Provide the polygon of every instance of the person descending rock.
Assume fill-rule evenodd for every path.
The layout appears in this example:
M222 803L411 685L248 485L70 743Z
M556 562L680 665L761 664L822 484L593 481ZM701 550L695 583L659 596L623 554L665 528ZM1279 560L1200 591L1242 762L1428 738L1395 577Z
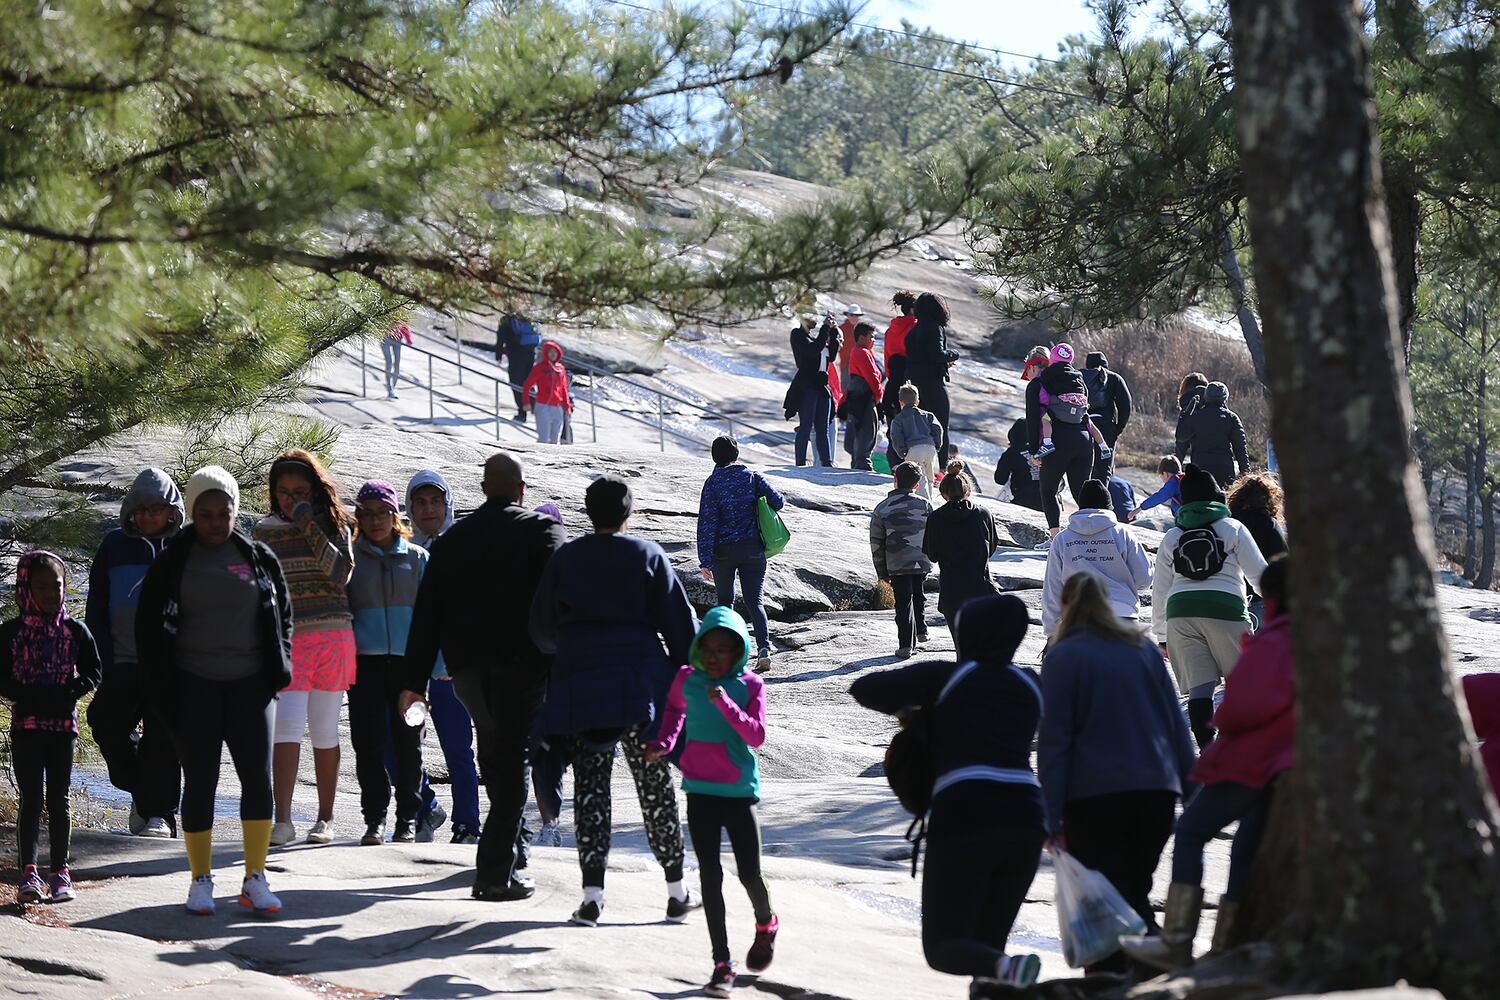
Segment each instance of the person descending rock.
M542 357L527 376L522 387L522 406L535 412L538 443L557 444L561 440L566 420L573 409L567 372L562 363L564 352L557 342L549 340L542 344Z
M1181 506L1182 463L1174 454L1161 457L1157 470L1162 479L1162 487L1139 504L1131 513L1128 520L1134 522L1142 512L1165 503L1169 504L1174 520Z
M875 327L868 323L859 323L854 330L854 349L850 356L850 372L844 383L845 395L841 408L846 420L845 449L851 456L851 469L868 471L873 469L871 454L875 446L879 426L878 397L882 380L880 365L874 354Z
M809 440L813 444L818 465L832 467L833 434L832 419L834 401L829 376L830 364L840 351L842 336L830 313L813 334L814 318L804 317L791 334L790 341L796 373L784 400L786 418L799 418L795 436L795 459L798 466L807 465Z
M1194 761L1192 741L1179 705L1177 690L1159 652L1142 629L1122 623L1098 575L1080 571L1065 581L1062 593L1063 614L1040 679L1046 709L1039 732L1038 765L1054 847L1063 847L1081 863L1105 876L1150 928L1157 926L1149 898L1153 875L1172 829L1177 800L1184 792ZM1088 970L1124 972L1126 962L1118 953Z
M226 745L239 782L244 872L239 904L260 913L278 912L282 903L269 889L264 870L271 838L273 805L271 759L277 693L292 684L297 650L293 621L293 597L273 549L234 530L240 487L222 467L209 466L195 472L182 489L190 522L152 565L143 582L136 626L139 662L158 711L169 724L183 769L182 831L192 878L185 909L198 916L214 913L212 838L222 757Z
M767 561L758 521L759 500L764 498L772 511L782 511L786 499L760 473L749 470L739 459L739 448L733 437L722 436L714 440L710 451L716 467L705 481L701 492L696 533L700 574L715 586L718 605L733 608L736 576L738 576L748 616L753 625L757 653L756 672L763 673L771 668L771 649L768 618L764 607L763 590Z
M935 777L926 831L927 854L922 883L922 942L928 964L938 972L975 977L971 996L1009 995L1004 990L1033 985L1041 967L1037 955L1007 954L1004 945L1036 873L1045 836L1043 801L1029 757L1044 703L1035 672L1012 662L1029 625L1025 603L1011 594L972 599L957 614L956 661L923 661L897 669L868 673L853 682L849 693L862 706L895 716L919 707L931 715L931 766Z
M85 624L71 617L66 608L66 569L60 558L49 551L33 550L22 554L17 567L15 596L20 615L0 625L0 693L12 702L10 734L11 762L19 795L17 822L17 866L20 870L17 903L38 903L45 895L55 903L75 899L69 864L71 836L70 791L73 757L78 738L77 701L99 684L102 673L94 639ZM50 878L44 883L39 873L37 844L44 801L49 819Z
M1268 562L1276 556L1287 553L1287 543L1281 524L1283 493L1278 478L1268 473L1250 473L1238 479L1228 491L1226 500L1231 516L1247 527L1262 555ZM1250 590L1249 612L1254 623L1262 622L1265 617L1264 602L1256 587Z
M523 819L527 797L528 748L546 688L550 659L531 641L528 625L532 603L545 566L566 539L560 523L523 506L527 486L523 466L516 457L501 451L486 460L481 488L487 500L480 508L449 528L434 542L418 593L406 646L406 664L398 710L404 716L414 704L426 704L440 649L456 695L471 717L476 734L480 776L484 782L490 808L476 852L476 874L471 896L484 901L524 900L535 892L534 883L519 872L526 835Z
M479 780L475 761L473 724L467 711L457 697L443 657L439 651L428 691L430 718L436 731L448 774L453 809L451 843L478 844L481 826L478 792ZM454 502L450 488L442 476L431 470L421 470L410 479L406 492L406 508L411 520L411 542L431 552L436 539L454 525ZM417 817L417 842L429 841L448 816L438 803L424 770L421 792L423 802ZM387 771L393 785L396 779L394 754L387 757Z
M754 752L766 739L765 685L757 675L746 671L751 643L744 619L726 606L709 610L689 649L688 662L678 670L670 688L658 736L646 748L645 759L660 765L686 731L681 760L689 830L699 869L705 919L708 926L714 968L704 994L728 998L736 976L728 941L722 885L721 839L728 835L739 879L750 897L755 919L755 938L745 960L748 971L759 974L772 964L779 925L761 867L761 833L755 807L760 795L759 769Z
M1013 424L1008 433L1008 447L1001 455L994 474L995 483L1010 489L1012 503L1038 511L1043 510L1039 483L1040 467L1032 462L1026 439L1026 420L1020 419Z
M392 841L412 844L416 839L416 818L421 805L422 760L421 745L425 724L412 728L396 712L411 612L428 558L427 550L408 541L411 532L402 519L394 488L383 479L364 482L355 498L358 530L354 543L355 565L348 589L356 643L357 676L348 693L350 734L361 795L361 810L366 827L360 844L371 846L385 843L387 811L391 803L394 783L396 820ZM394 782L385 765L388 753L394 757Z
M1119 523L1110 508L1111 499L1105 485L1097 480L1089 480L1080 491L1080 509L1072 514L1067 525L1053 540L1049 549L1042 596L1042 626L1049 638L1055 638L1062 615L1062 593L1065 582L1080 571L1098 576L1113 609L1126 627L1139 628L1139 593L1152 584L1152 562L1144 547L1129 530Z
M909 462L917 466L922 474L918 490L922 497L930 500L939 447L944 437L943 427L935 414L920 408L921 396L915 384L907 383L901 387L899 395L901 410L890 423L890 449L899 461Z
M946 502L929 516L922 545L924 553L939 566L939 609L956 641L954 622L959 608L969 600L995 593L996 589L990 574L988 561L999 546L998 534L992 514L971 499L972 485L960 468L955 464L950 466L940 488L941 495Z
M1108 368L1108 361L1103 352L1095 351L1086 355L1086 367L1082 374L1085 383L1091 420L1101 433L1107 449L1097 449L1093 478L1108 482L1113 471L1114 453L1118 439L1128 425L1132 410L1132 399L1129 389L1122 376Z
M1248 528L1232 517L1214 477L1190 462L1182 478L1182 505L1174 526L1164 534L1155 563L1153 587L1153 630L1166 648L1180 688L1188 695L1189 720L1200 750L1212 740L1212 697L1220 680L1230 674L1239 655L1242 638L1250 630L1245 585L1247 577L1252 588L1257 588L1266 563Z
M929 502L915 492L920 479L920 471L912 462L898 464L893 474L894 488L874 509L870 525L870 545L877 578L891 586L894 596L898 640L897 657L910 657L915 645L929 640L925 612L925 584L933 564L922 548L931 508Z
M1212 720L1220 736L1202 752L1190 778L1200 788L1187 803L1176 824L1170 885L1161 935L1154 937L1125 937L1120 944L1128 956L1165 971L1192 964L1192 944L1197 931L1203 896L1204 846L1231 823L1238 823L1231 850L1227 889L1219 904L1211 952L1220 953L1228 949L1238 907L1248 887L1252 868L1267 822L1273 782L1293 764L1295 740L1295 676L1290 627L1286 556L1273 557L1262 577L1268 616L1266 625L1249 639L1226 685L1224 698Z
M943 431L943 437L938 443L936 465L946 465L948 458L950 406L947 384L951 377L949 371L960 355L949 347L951 314L943 297L930 292L925 292L918 296L914 309L917 322L907 337L908 379L917 389L924 404L936 418Z
M353 571L352 533L354 521L338 498L338 482L306 451L294 448L280 455L270 467L269 490L274 512L254 525L253 537L271 548L284 572L293 600L295 631L292 652L293 676L290 687L276 699L273 772L275 776L276 824L272 832L273 845L289 844L297 836L291 813L303 735L310 730L318 797L317 819L307 834L307 843L327 844L333 840L332 820L339 772L340 750L339 719L345 692L356 679L356 648L346 587Z
M916 325L915 306L917 296L911 291L902 290L895 293L890 303L900 312L890 322L884 338L884 355L885 383L882 393L881 412L886 421L893 419L900 407L898 396L900 388L907 380L907 366L906 341L910 331Z
M138 474L122 501L119 527L110 531L101 542L91 568L84 621L96 640L104 677L88 708L87 717L92 736L107 766L112 785L131 795L130 833L147 837L174 837L181 790L181 769L165 723L156 715L138 667L135 622L141 580L186 520L181 494L168 473L151 467Z
M656 737L663 705L678 663L686 663L699 624L683 585L662 547L624 532L633 509L633 495L625 482L608 474L593 481L585 493L585 508L595 530L559 548L540 578L530 616L530 636L541 650L555 653L547 695L535 731L550 742L557 737L570 747L575 779L575 828L585 899L572 915L573 923L593 927L600 920L612 829L611 775L617 745L622 749L636 786L648 841L668 881L667 920L681 923L693 905L683 882L684 846L672 776L667 762L645 758L646 744Z
M1054 536L1059 529L1061 517L1058 493L1065 477L1076 503L1079 489L1091 477L1094 459L1093 434L1099 433L1089 420L1086 391L1082 376L1071 364L1075 354L1069 344L1058 344L1051 351L1052 363L1026 386L1027 449L1040 464L1040 490L1044 512L1050 532ZM1051 423L1051 450L1044 450L1044 419Z
M1250 472L1244 428L1239 416L1226 406L1229 396L1228 389L1223 382L1212 382L1204 389L1201 403L1179 421L1176 440L1176 455L1185 461L1190 455L1193 463L1213 475L1220 484L1232 483L1239 475Z
M382 339L381 344L384 366L384 375L388 399L398 399L397 388L400 380L401 352L403 346L413 345L413 338L410 326L403 321L397 323L390 328Z
M534 367L536 351L541 342L540 332L533 322L512 309L507 309L498 324L495 357L497 364L502 360L507 360L507 373L517 411L515 419L524 423L527 416L522 387Z

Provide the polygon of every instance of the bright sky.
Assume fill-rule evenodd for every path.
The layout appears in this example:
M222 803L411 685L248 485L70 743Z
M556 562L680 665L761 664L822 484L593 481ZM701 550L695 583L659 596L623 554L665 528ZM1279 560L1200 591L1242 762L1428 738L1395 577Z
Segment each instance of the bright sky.
M1070 34L1093 34L1096 22L1081 0L870 0L855 20L897 29L903 17L919 27L929 27L941 34L960 40L1032 55L1054 56L1057 51L1057 43Z

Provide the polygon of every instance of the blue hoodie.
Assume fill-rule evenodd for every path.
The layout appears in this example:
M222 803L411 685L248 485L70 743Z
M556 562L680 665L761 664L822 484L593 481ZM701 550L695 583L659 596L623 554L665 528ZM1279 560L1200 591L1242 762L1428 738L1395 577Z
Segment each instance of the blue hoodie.
M182 495L168 474L161 469L147 468L138 474L122 501L119 527L109 532L102 541L94 559L90 573L84 620L96 643L101 664L106 671L117 662L136 663L135 620L141 584L151 565L181 528L186 518ZM156 503L166 503L171 509L167 530L160 536L152 539L142 536L133 519L137 508Z

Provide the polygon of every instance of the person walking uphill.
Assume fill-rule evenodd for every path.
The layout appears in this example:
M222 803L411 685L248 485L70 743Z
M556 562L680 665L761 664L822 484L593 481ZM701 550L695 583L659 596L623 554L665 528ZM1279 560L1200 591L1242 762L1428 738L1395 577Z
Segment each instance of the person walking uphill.
M1057 846L1064 846L1078 861L1104 875L1151 929L1157 926L1149 898L1153 875L1172 829L1177 799L1183 794L1194 760L1193 745L1178 702L1177 690L1159 652L1143 631L1121 622L1098 576L1082 571L1065 581L1062 594L1063 615L1040 677L1046 708L1039 733L1038 768L1047 807L1047 824ZM1115 955L1096 966L1102 971L1125 971L1124 957Z
M551 518L523 507L527 483L521 461L508 453L496 453L486 461L481 485L486 502L435 541L418 592L406 647L404 689L397 707L403 716L413 704L425 703L440 651L458 698L472 719L476 735L480 774L490 805L478 846L473 898L484 900L518 900L534 894L534 884L516 870L521 858L524 810L527 798L528 746L546 689L550 659L530 639L528 627L531 606L545 566L566 539L561 525Z
M538 443L557 444L561 439L567 417L574 409L570 395L568 374L562 363L563 349L557 342L548 340L541 345L542 359L532 368L522 387L522 406L535 412Z
M181 790L181 770L168 729L155 712L145 688L138 663L135 623L141 580L186 520L181 493L166 472L152 467L139 472L121 503L119 527L110 531L102 541L92 563L84 621L95 638L104 677L89 706L87 716L91 733L108 767L111 784L131 795L130 833L148 837L174 837Z
M715 586L718 605L733 608L735 579L738 575L749 617L753 625L757 654L756 673L764 673L772 667L768 617L764 608L763 591L767 560L758 522L759 499L764 498L772 511L782 511L786 499L760 473L751 471L739 461L739 447L732 437L720 436L710 446L715 469L705 481L701 493L696 533L700 573Z
M943 298L929 291L917 296L914 311L917 322L906 338L908 380L915 385L926 409L932 412L943 429L943 437L937 444L937 465L947 465L951 406L946 385L950 378L949 370L959 356L949 345L950 312Z
M416 818L421 805L422 762L421 747L423 727L410 727L396 714L408 630L419 584L429 555L426 550L407 541L411 531L402 521L394 487L381 479L365 482L356 496L356 515L360 530L354 541L355 565L348 589L356 642L357 679L348 692L350 732L361 795L361 811L366 825L362 845L384 844L392 781L385 764L388 752L394 755L396 824L392 840L409 843L416 841Z
M0 694L12 701L10 736L13 769L19 794L17 825L17 866L21 873L17 902L39 902L45 893L54 903L75 899L69 865L71 840L70 793L72 763L78 736L76 701L99 685L102 673L94 640L86 626L69 615L65 606L66 569L60 558L50 552L35 550L23 554L17 566L15 596L20 616L0 624ZM44 800L49 818L50 879L44 884L39 873L37 843Z
M885 334L883 346L885 381L882 393L881 414L888 421L899 411L898 391L907 381L907 369L906 340L912 328L916 325L915 306L917 296L911 291L901 290L892 295L891 305L900 311L891 321Z
M760 795L759 769L754 752L766 739L765 685L760 678L746 671L750 648L746 621L726 606L709 610L690 648L688 662L679 669L671 685L659 734L645 749L646 761L656 763L672 752L686 726L685 747L680 758L690 834L699 865L704 914L708 925L714 968L704 994L728 998L736 977L729 947L722 887L721 838L728 835L740 880L751 901L755 918L755 939L745 961L749 972L761 973L772 964L779 925L761 867L761 833L755 807Z
M890 584L893 590L898 638L897 657L910 657L915 644L927 642L928 634L925 613L925 584L933 564L922 548L931 508L928 501L915 492L921 473L913 463L905 462L897 466L893 473L894 489L873 510L870 527L870 545L877 578Z
M928 964L938 972L975 977L971 996L1008 995L1006 989L1033 985L1041 965L1036 955L1007 955L1004 945L1037 870L1045 836L1042 796L1030 764L1031 745L1044 707L1035 672L1012 663L1029 624L1026 605L1014 595L994 595L969 601L957 614L957 661L926 661L891 670L868 673L853 682L849 693L861 706L894 716L922 708L930 717L930 760L935 777L926 834L927 854L922 887L922 942Z
M922 546L924 553L940 567L938 609L943 615L956 642L955 620L960 608L969 600L996 593L996 589L990 574L988 561L999 545L997 528L990 513L971 499L972 487L966 474L954 463L949 468L939 490L946 502L929 516Z
M585 899L571 917L576 925L597 926L603 908L605 877L612 832L611 774L617 744L623 751L637 789L647 838L668 882L667 920L683 921L692 905L683 883L684 847L672 777L667 763L645 759L645 744L656 736L663 705L677 665L688 661L698 623L684 588L662 547L624 532L633 507L633 494L622 480L604 475L588 486L584 504L595 531L563 546L548 564L537 587L530 617L531 639L544 651L555 652L547 698L535 731L550 744L556 739L571 747L575 779L575 829Z
M1112 608L1127 627L1138 625L1139 593L1152 584L1152 563L1144 547L1131 532L1120 524L1111 510L1111 497L1105 485L1097 480L1089 480L1080 491L1080 509L1071 515L1067 526L1056 536L1049 548L1042 595L1042 626L1047 635L1053 638L1062 615L1062 592L1065 582L1080 570L1094 574L1104 586Z
M346 587L353 571L352 531L355 523L338 498L338 484L313 455L297 448L281 454L270 467L269 486L274 513L257 522L252 536L269 547L282 567L292 598L295 626L292 655L293 674L290 686L277 701L273 767L275 782L276 823L272 833L272 845L285 845L297 837L290 813L303 735L310 731L318 796L318 815L306 838L308 843L326 844L333 840L332 822L340 762L339 718L345 691L354 683L356 647Z
M1094 461L1094 451L1087 408L1087 394L1082 375L1073 366L1074 352L1069 344L1058 344L1052 349L1050 365L1038 376L1028 382L1025 395L1027 430L1027 449L1034 457L1041 451L1043 439L1043 418L1050 419L1053 450L1041 459L1039 487L1047 525L1054 536L1060 528L1061 514L1058 493L1065 477L1075 500L1084 482L1091 478Z
M467 711L457 697L443 657L439 652L428 692L430 718L436 731L447 769L453 809L451 843L478 844L481 827L478 793L479 782L473 747L473 725ZM411 519L411 542L431 552L436 539L454 525L454 504L452 492L444 477L431 470L420 470L408 481L405 505ZM443 814L430 785L423 781L423 808L418 813L418 842L422 841L425 832L441 824L433 821ZM394 784L394 760L388 759L388 770Z
M1245 582L1258 589L1266 563L1249 529L1231 516L1224 496L1213 476L1190 462L1181 479L1182 504L1174 526L1165 533L1157 553L1153 583L1153 630L1166 647L1180 688L1187 694L1189 719L1200 750L1212 740L1212 696L1220 680L1230 674L1239 655L1242 637L1250 630Z
M534 367L536 351L541 341L541 336L535 324L512 309L507 309L497 327L497 341L495 355L497 364L504 358L507 362L507 372L517 410L515 420L525 423L526 409L522 392L522 386Z
M1103 352L1094 351L1086 355L1086 368L1082 373L1087 392L1090 417L1101 433L1108 450L1096 449L1096 460L1092 477L1108 483L1112 474L1116 442L1127 426L1132 412L1132 399L1128 386L1120 375L1108 368L1108 361Z
M190 522L152 566L143 582L136 626L140 664L159 712L168 721L183 768L182 830L192 878L185 907L191 914L213 914L212 836L222 755L226 744L239 782L244 872L239 904L260 913L278 912L282 903L270 891L264 872L272 829L272 743L277 693L292 684L295 649L292 595L272 548L234 530L240 487L222 467L211 466L198 470L183 487Z
M1184 461L1191 455L1192 462L1212 475L1220 485L1228 485L1250 469L1243 425L1238 415L1227 407L1228 389L1223 382L1210 382L1204 390L1201 403L1180 419L1177 430L1175 454Z
M918 389L910 383L901 386L899 394L901 410L890 423L890 450L902 462L910 462L918 467L921 477L918 489L924 499L930 499L939 447L944 435L943 426L934 414L920 408L921 399Z
M832 426L833 398L828 374L830 361L837 356L841 346L842 335L830 316L823 320L815 335L812 331L813 320L805 317L791 333L790 341L796 373L784 400L784 409L788 420L795 416L799 419L795 436L795 457L798 467L807 464L809 439L813 444L819 466L832 467Z

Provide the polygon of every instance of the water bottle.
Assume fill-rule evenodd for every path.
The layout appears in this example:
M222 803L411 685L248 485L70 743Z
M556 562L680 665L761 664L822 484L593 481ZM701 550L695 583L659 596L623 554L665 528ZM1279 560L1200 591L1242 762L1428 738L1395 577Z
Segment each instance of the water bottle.
M403 718L406 725L413 728L419 728L426 722L428 714L426 705L420 701L412 703L405 712Z

